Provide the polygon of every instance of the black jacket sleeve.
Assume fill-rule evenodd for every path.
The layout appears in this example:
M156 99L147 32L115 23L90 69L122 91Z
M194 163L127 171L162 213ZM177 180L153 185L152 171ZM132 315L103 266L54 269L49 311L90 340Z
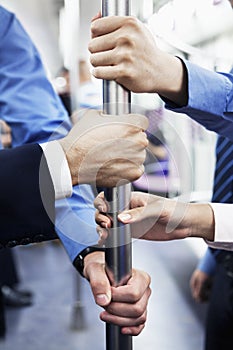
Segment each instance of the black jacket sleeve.
M0 247L6 246L11 247L21 244L24 244L57 238L54 228L55 206L55 196L52 182L45 157L41 148L38 144L29 144L22 146L7 150L0 151L0 164L1 168L0 173Z

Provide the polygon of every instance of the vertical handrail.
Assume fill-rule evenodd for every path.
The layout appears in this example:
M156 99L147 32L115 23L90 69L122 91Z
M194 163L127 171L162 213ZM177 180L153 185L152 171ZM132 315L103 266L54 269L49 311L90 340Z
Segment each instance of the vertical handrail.
M113 226L106 243L106 251L105 255L106 265L106 270L112 284L112 285L117 286L126 284L131 275L132 263L132 258L131 235L129 226L120 225L117 219L117 214L128 207L131 189L131 184L125 185L105 190L105 194L109 204L110 212L113 222ZM106 114L112 114L117 115L130 113L130 93L121 86L113 81L105 81L103 83L103 108ZM123 335L119 326L111 324L106 324L106 350L132 350L132 337L129 335ZM130 0L102 0L102 16L110 16L114 15L125 16L130 14Z

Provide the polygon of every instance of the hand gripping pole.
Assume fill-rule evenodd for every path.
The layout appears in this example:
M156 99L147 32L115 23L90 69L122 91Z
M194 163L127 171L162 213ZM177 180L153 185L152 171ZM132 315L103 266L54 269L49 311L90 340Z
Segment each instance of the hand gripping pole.
M131 275L132 262L131 241L131 236L129 226L125 226L120 224L117 219L117 214L121 211L127 208L130 198L131 184L125 185L105 190L105 195L109 203L110 213L113 220L113 227L109 236L106 242L106 270L112 285L117 286L126 284ZM105 113L118 115L130 113L130 93L121 86L113 81L103 81L103 108ZM123 335L119 326L111 324L106 324L106 350L132 350L132 337L129 335ZM129 15L130 9L130 0L102 0L102 16L120 15L122 16Z

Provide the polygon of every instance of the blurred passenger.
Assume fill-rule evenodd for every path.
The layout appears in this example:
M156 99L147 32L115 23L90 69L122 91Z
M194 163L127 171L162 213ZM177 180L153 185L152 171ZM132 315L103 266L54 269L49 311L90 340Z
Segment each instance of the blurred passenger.
M79 79L80 83L78 93L78 100L79 106L80 108L84 108L101 109L102 103L102 85L99 80L94 79L92 75L91 76L90 66L86 60L80 60L79 63Z
M9 248L5 248L0 251L0 289L1 287L0 293L2 293L3 300L3 304L10 307L21 307L28 306L32 305L33 301L33 293L29 290L22 289L20 286L20 281L18 269L13 250Z
M69 116L73 115L72 114L72 102L71 97L70 78L70 74L69 69L63 66L59 71L57 74L57 78L56 76L54 83L56 91L58 94Z
M149 126L146 132L149 142L147 154L146 159L144 163L145 169L145 174L152 174L164 176L168 176L168 155L166 145L166 141L162 130L163 114L164 109L162 107L157 109L147 111L146 114L149 122Z
M147 136L149 143L146 152L146 158L144 163L145 171L143 176L132 184L135 191L139 191L148 192L148 180L151 185L153 182L153 190L151 186L150 187L152 192L157 195L166 196L168 195L167 186L163 186L157 185L158 179L162 179L164 184L167 184L166 178L169 173L169 162L166 141L164 136L163 127L163 117L164 107L146 111L145 114L149 121L149 125L146 131Z
M213 283L215 278L216 268L217 267L216 262L214 255L211 251L211 248L208 247L204 255L200 261L199 262L190 279L190 287L192 294L193 297L196 302L201 303L209 302Z
M190 287L194 300L199 303L204 303L208 302L207 311L207 316L205 326L205 344L204 349L219 350L232 348L233 340L232 330L233 324L232 308L233 306L233 253L230 251L208 248L205 254L194 271L190 280Z
M205 350L216 350L224 348L233 348L233 337L232 333L233 323L233 316L232 312L233 308L233 251L229 251L222 249L214 249L208 248L204 256L191 276L190 285L193 297L198 302L202 302L209 301L207 313L205 332ZM229 139L219 136L216 147L216 167L215 171L213 193L212 202L233 203L233 173L231 164L233 163L233 144Z
M3 304L8 306L15 307L19 307L28 306L32 304L32 292L27 290L20 290L19 283L20 285L20 280L16 262L13 250L6 248L0 250L0 292L2 295L2 307L0 304L0 308L4 308ZM1 146L5 149L11 147L11 129L4 120L0 120L0 150ZM2 309L2 314L4 311Z
M77 97L77 101L79 108L73 112L71 118L74 125L82 115L81 111L84 109L95 109L102 110L102 87L101 83L97 80L94 81L94 79L91 74L90 70L90 66L86 60L79 60L78 67L79 65L79 83Z

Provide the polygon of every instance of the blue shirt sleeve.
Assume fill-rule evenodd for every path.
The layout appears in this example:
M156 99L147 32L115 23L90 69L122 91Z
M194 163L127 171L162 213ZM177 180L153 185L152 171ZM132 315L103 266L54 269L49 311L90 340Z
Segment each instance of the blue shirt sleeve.
M65 135L70 127L69 119L65 110L62 105L58 96L54 90L46 75L39 53L28 35L18 20L15 15L0 7L0 31L1 35L0 40L0 108L1 118L5 120L12 128L12 146L17 146L26 143L45 142L50 136L57 138ZM59 131L55 130L59 127Z
M95 215L95 209L93 205L94 195L90 186L86 185L76 186L75 190L71 198L56 201L56 230L64 245L72 262L77 257L77 253L89 246L97 244L99 237L96 230Z
M233 141L233 76L230 72L229 74L211 71L198 66L188 61L183 60L187 70L188 78L188 105L181 108L167 101L165 107L173 111L186 114L210 130L227 137Z
M208 247L206 251L206 252L202 259L200 261L197 267L200 270L211 276L214 275L216 268L216 261L214 255Z
M71 126L70 120L58 96L54 90L46 75L39 53L32 41L18 20L15 15L0 6L0 110L1 118L7 122L11 128L12 132L12 147L27 143L39 143L64 136L70 130ZM90 185L82 187L82 192L77 185L74 189L72 198L55 202L56 210L56 230L61 239L70 258L73 261L77 254L88 245L96 243L98 239L95 227L94 218L93 196Z

